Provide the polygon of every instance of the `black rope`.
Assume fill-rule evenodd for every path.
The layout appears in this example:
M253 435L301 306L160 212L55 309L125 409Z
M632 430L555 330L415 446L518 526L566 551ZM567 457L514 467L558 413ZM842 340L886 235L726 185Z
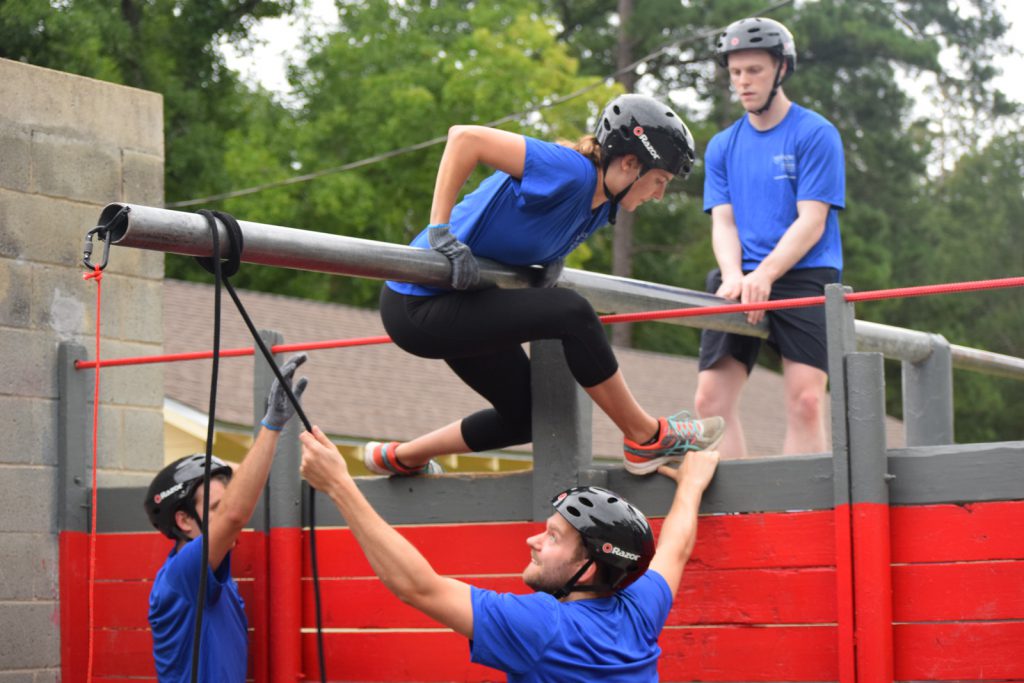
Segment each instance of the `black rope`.
M198 683L200 645L207 587L209 548L208 528L210 495L210 483L212 450L216 409L216 400L219 360L221 317L221 284L223 277L220 258L215 258L211 264L215 282L213 350L213 358L204 470L203 489L204 493L203 512L200 522L202 541L201 564L192 652L191 673L191 683ZM219 236L215 223L212 237L214 254L219 254ZM213 222L208 215L207 220Z
M285 379L271 352L264 343L230 281L225 278L236 273L240 265L243 246L243 236L240 226L234 217L225 212L201 210L197 212L205 217L214 235L214 254L219 254L216 218L225 225L231 246L231 251L226 265L223 283L259 349L269 365L307 431L312 432L312 425L289 384ZM321 682L326 683L325 658L323 642L321 598L316 545L315 512L315 489L308 487L311 565L314 591L318 659ZM196 257L201 266L211 272L211 268L220 268L220 258L213 259ZM219 320L214 323L219 327Z

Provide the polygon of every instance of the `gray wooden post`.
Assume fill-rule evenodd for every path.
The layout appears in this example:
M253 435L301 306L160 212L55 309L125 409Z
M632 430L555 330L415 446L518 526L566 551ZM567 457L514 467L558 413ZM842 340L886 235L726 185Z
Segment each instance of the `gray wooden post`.
M59 389L58 412L58 445L57 462L58 502L57 519L59 531L89 531L89 497L91 478L89 453L91 445L91 410L90 381L95 370L85 372L76 370L74 364L76 360L87 358L86 350L82 345L71 342L61 342L58 351L58 379Z
M847 401L845 371L845 356L855 351L856 338L853 305L846 302L844 296L851 289L840 284L830 284L825 287L826 305L826 323L831 412L831 424L833 487L835 518L837 615L837 655L840 678L845 681L848 673L854 671L856 664L856 653L854 645L855 617L853 606L853 566L852 523L850 511L851 496L849 439L847 419Z
M954 443L953 384L952 379L952 357L949 343L942 335L930 334L931 354L920 362L902 361L902 380L904 431L907 446L945 445Z
M298 467L300 450L298 436L303 427L297 417L290 420L283 430L278 444L265 495L266 509L263 527L259 526L254 514L253 525L268 531L273 528L300 528L302 522L300 477ZM253 425L254 435L260 430L259 423L266 411L266 400L275 377L267 361L257 349L254 360L253 403ZM275 331L260 330L260 337L269 348L283 343L283 336ZM274 356L279 361L284 359ZM301 370L296 375L301 377Z
M592 460L592 403L570 372L565 361L561 341L542 340L531 342L531 374L533 400L532 417L533 447L533 520L545 520L552 512L550 500L559 491L579 484L580 471L590 468Z
M836 505L849 503L848 433L845 376L845 356L857 349L854 327L854 306L845 301L844 295L853 290L840 284L830 284L825 287L826 305L826 322L831 413L831 435L835 473Z
M893 652L891 543L885 424L885 399L883 357L881 353L851 353L846 356L846 378L851 485L854 597L856 655L858 679L880 681L893 681Z

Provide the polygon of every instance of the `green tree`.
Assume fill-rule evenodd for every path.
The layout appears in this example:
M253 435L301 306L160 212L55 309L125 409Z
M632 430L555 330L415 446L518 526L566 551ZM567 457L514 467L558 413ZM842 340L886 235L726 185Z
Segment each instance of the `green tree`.
M985 147L962 157L952 171L929 188L916 238L898 244L897 260L906 264L906 280L920 284L941 283L1019 276L1024 272L1024 251L1019 247L1020 222L1024 212L1024 137L1018 132L995 138ZM903 299L894 303L893 324L942 334L953 343L1024 358L1024 296L1016 289ZM1018 380L998 379L971 372L955 372L956 435L962 441L1010 440L1024 438L1019 406L1024 399L1024 383ZM899 409L895 395L890 399L894 409ZM899 382L890 381L894 394Z
M314 43L305 68L291 73L302 107L296 114L296 166L303 171L330 168L444 136L451 124L485 123L516 112L538 109L537 113L519 115L501 127L550 139L578 137L612 91L594 78L577 77L577 62L558 40L555 22L538 14L536 5L528 0L479 2L469 6L426 2L391 3L371 0L341 5L339 30ZM406 243L426 225L441 144L350 171L327 175L310 182L268 192L276 201L243 197L226 203L241 216L259 210L262 221L396 243ZM362 304L375 303L380 283L306 273L286 273L247 269L239 282L253 287ZM542 108L550 97L572 92L590 84L595 89L556 107ZM471 189L486 173L481 168L466 186ZM586 258L586 249L574 257Z

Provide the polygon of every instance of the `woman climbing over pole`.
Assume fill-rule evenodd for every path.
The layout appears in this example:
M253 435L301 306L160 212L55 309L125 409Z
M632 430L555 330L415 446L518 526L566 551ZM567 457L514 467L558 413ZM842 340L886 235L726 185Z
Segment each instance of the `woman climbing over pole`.
M596 313L587 300L572 290L555 287L566 256L596 230L614 219L619 207L632 211L649 200L661 200L672 177L687 177L695 159L693 138L682 120L667 106L648 96L629 94L612 99L600 117L595 135L585 136L574 144L548 142L483 126L452 126L437 173L429 225L410 244L442 252L451 263L451 290L390 281L381 289L380 310L385 329L401 349L424 358L443 359L465 383L491 403L489 407L407 442L368 443L363 461L372 472L389 475L411 475L439 471L433 456L498 449L531 441L531 372L522 343L544 339L561 339L569 370L593 400L623 432L626 470L639 475L654 473L661 464L681 460L687 451L712 449L722 437L725 422L718 416L695 421L683 413L670 417L653 417L638 404L628 387ZM476 255L512 266L542 265L533 289L476 288L479 278ZM458 192L479 163L496 171L456 205Z

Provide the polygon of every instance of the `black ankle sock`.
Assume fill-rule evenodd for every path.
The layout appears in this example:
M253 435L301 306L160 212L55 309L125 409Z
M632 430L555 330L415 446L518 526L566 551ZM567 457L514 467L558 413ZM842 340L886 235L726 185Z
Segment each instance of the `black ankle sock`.
M661 432L660 425L659 421L659 425L654 434L650 439L641 445L651 445L655 444L658 440Z

